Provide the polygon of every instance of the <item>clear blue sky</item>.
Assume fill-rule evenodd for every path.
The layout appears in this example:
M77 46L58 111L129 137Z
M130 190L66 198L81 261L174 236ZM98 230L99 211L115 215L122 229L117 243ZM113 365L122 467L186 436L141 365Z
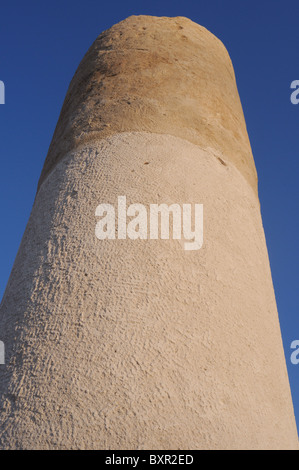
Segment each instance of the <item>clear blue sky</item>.
M39 176L69 83L82 57L100 32L132 14L146 14L160 16L185 16L206 27L224 42L232 58L251 143L259 177L259 191L264 225L269 253L296 416L299 424L299 367L290 363L290 343L299 337L299 262L298 216L299 210L299 138L299 107L290 103L290 85L293 80L299 80L299 4L298 0L207 0L97 1L89 0L13 1L0 3L0 79L6 84L6 104L0 106L0 206L1 214L0 249L0 296L2 297L31 209Z

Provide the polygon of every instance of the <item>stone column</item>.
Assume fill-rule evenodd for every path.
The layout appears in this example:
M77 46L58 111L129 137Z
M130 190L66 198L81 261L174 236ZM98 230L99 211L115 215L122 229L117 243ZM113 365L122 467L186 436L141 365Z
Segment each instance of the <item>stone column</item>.
M223 44L204 28L185 18L132 16L102 33L84 57L70 85L43 169L31 215L1 304L0 323L1 340L5 343L6 365L0 367L0 447L7 449L298 449L298 440L275 300L258 198L256 172L230 58ZM138 202L148 209L151 204L204 204L204 240L201 249L187 251L181 239L119 239L120 228L116 219L116 239L99 240L95 235L97 205L105 203L117 208L118 196L125 196L127 205Z

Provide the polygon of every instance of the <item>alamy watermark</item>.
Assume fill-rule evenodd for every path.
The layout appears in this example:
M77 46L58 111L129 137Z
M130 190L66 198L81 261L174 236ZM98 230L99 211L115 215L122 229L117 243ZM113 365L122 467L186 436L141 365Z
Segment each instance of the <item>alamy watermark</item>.
M203 241L203 204L194 204L194 215L192 224L192 204L183 204L182 207L178 204L172 204L169 206L166 204L149 204L149 210L142 204L132 204L127 207L126 196L119 196L117 208L110 204L102 204L98 205L95 212L95 216L101 218L97 223L95 229L95 235L100 240L108 239L113 240L118 239L145 240L149 239L156 240L159 238L159 233L162 240L170 240L170 220L172 215L172 238L176 240L184 239L184 249L189 251L192 250L198 250L202 247ZM117 216L117 231L116 228L116 214ZM132 219L127 221L128 216Z
M295 105L299 104L299 80L294 80L291 84L290 88L294 90L291 95L290 97L291 103Z
M291 363L294 365L298 365L299 363L299 340L294 340L291 344L291 349L293 349L294 350L292 354L291 355Z
M5 86L3 81L0 81L0 105L3 104L5 104Z
M0 365L6 364L5 363L5 347L3 342L1 340L0 343Z
M3 342L1 340L0 343L0 365L6 364L5 363L5 347ZM0 81L0 104L5 104L5 86L3 81Z

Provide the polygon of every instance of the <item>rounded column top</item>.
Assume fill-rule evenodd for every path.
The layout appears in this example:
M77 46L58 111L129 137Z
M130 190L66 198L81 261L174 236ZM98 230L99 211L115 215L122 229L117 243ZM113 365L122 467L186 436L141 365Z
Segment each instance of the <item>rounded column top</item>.
M223 154L223 159L233 164L243 175L252 187L257 191L257 176L231 61L227 51L222 42L205 28L184 17L173 17L131 16L100 34L83 58L70 84L41 175L39 186L59 160L68 152L90 141L102 139L116 133L142 131L152 133L169 134L185 139L206 149L210 148Z

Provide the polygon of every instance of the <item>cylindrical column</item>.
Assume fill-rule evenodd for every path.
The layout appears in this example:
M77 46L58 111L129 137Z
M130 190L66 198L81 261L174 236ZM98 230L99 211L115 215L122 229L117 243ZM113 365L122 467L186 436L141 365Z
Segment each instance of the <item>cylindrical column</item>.
M1 304L0 329L6 350L6 365L0 367L0 447L7 449L290 449L299 447L257 191L256 172L230 58L222 43L204 28L185 18L161 18L140 16L129 18L101 34L84 57L70 85L41 176L33 209ZM151 210L162 204L176 207L170 219L170 237L155 237ZM203 208L203 244L192 250L185 248L188 237L188 206L192 209L192 230L200 232L194 213L196 205ZM99 233L105 216L111 238L99 239ZM140 223L129 226L139 206ZM178 236L176 209L180 215L182 238Z

